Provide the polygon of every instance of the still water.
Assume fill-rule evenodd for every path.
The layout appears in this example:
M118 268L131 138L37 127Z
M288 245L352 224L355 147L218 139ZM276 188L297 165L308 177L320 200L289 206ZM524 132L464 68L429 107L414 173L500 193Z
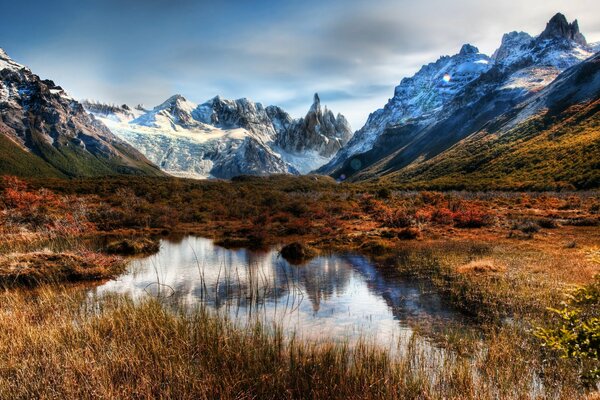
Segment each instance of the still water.
M239 323L260 321L270 326L277 325L287 333L303 339L320 339L354 341L361 338L389 347L396 346L398 342L411 337L415 327L425 322L429 330L452 323L464 324L466 320L458 311L453 310L432 290L422 283L406 279L390 271L384 272L364 257L354 254L335 254L318 257L300 266L290 264L279 255L277 249L258 252L245 249L230 250L217 246L210 240L196 237L186 237L179 240L162 239L159 253L132 261L127 273L92 290L91 295L100 295L109 292L128 294L135 298L154 296L170 302L192 306L200 304L227 315Z

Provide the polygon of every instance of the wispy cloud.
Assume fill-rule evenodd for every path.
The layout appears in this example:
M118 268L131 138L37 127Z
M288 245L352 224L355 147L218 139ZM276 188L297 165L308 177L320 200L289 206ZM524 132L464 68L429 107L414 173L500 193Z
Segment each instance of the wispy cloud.
M353 0L227 1L112 0L81 2L73 0L59 0L51 2L30 1L27 7L9 3L2 12L9 16L0 25L1 46L41 75L55 80L76 96L115 102L157 104L176 91L199 103L217 94L229 97L248 97L266 104L280 104L298 116L306 111L316 91L334 111L346 114L353 126L359 129L369 113L384 105L401 79L416 72L420 66L445 54L453 54L467 41L489 54L498 46L503 32L521 30L536 34L542 30L546 21L557 11L564 12L570 19L578 18L583 32L592 40L600 40L600 3L589 0L546 0L485 2L472 0L440 1L381 0L377 1Z

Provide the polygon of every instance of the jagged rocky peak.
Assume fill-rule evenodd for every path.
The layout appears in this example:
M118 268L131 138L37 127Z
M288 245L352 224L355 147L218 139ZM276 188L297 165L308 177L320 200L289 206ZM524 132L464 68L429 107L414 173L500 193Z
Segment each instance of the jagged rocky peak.
M277 144L283 149L288 152L297 154L312 151L316 153L321 157L328 158L332 156L349 141L352 135L352 131L346 119L340 114L336 117L331 110L326 107L321 107L321 103L319 95L316 92L313 98L313 103L305 117L294 121L289 125L287 129L279 132L277 139Z
M219 96L216 97L197 107L194 112L194 116L198 121L224 129L230 129L243 128L259 136L264 140L272 140L276 133L275 129L265 109L262 104L253 102L246 98L242 98L235 100L229 100L223 99Z
M464 44L461 49L459 53L459 55L462 55L475 54L479 53L479 49L476 47L470 44Z
M503 35L500 47L493 53L492 58L497 62L503 62L511 57L515 52L519 53L524 47L529 45L532 42L533 38L532 36L525 32L521 32L513 31L514 32L507 33Z
M313 103L310 109L310 112L319 112L321 111L320 100L318 93L315 93L313 99Z
M0 50L0 70L7 69L13 71L18 71L22 69L24 69L28 70L25 66L18 63L13 60L8 55L1 47Z
M577 19L571 23L569 23L566 17L561 13L557 13L547 24L545 29L538 38L543 39L547 39L562 38L570 40L583 46L587 46L587 41L579 29L578 23Z

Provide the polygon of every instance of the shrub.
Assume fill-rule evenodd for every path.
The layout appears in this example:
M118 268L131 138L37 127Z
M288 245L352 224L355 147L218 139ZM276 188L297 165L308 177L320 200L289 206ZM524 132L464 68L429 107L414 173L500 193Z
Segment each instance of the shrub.
M280 252L281 256L285 259L292 264L300 264L305 262L316 255L316 253L313 249L308 246L298 242L293 242L283 247Z
M578 289L570 297L570 301L561 309L551 309L557 318L555 325L549 328L538 328L534 334L541 340L543 347L557 351L562 358L573 359L578 363L582 370L582 376L587 382L592 384L600 379L600 275L598 275L594 283Z
M558 223L555 219L551 218L542 218L538 220L537 219L537 224L541 227L547 229L554 229L559 227Z
M410 213L409 211L402 209L391 210L387 209L380 214L380 219L384 226L392 228L403 228L410 227L416 225L416 219L414 213Z
M449 209L445 208L440 208L434 210L431 215L431 222L438 225L451 225L454 221L454 214Z
M466 210L462 210L455 212L453 217L454 221L456 227L461 228L479 228L491 225L493 220L492 216L483 212L483 211L476 209L470 209Z
M389 199L391 196L391 191L389 188L383 187L385 188L380 188L377 192L377 197L381 199Z
M527 220L523 221L519 221L514 223L512 227L513 230L518 230L522 232L527 234L531 234L539 232L540 228L540 226L534 222L532 221Z
M397 236L399 239L406 240L413 240L419 238L421 233L419 229L415 228L405 228L399 231Z

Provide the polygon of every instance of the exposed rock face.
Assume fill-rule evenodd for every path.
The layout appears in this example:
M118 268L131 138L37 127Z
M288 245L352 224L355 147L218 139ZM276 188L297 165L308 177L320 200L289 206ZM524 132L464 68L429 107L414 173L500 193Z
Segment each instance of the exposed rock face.
M520 56L533 41L533 37L527 33L514 31L503 35L500 47L496 50L492 56L496 63L508 63L512 62L511 58Z
M440 58L437 62L425 66L413 77L403 79L386 106L370 115L367 122L341 150L318 172L327 173L339 178L370 176L403 168L412 163L433 157L484 126L537 93L556 79L561 72L592 56L594 50L587 45L576 23L568 24L564 16L558 14L549 22L545 31L536 38L522 32L514 32L504 35L501 46L491 58L477 52L473 46L465 45L456 56Z
M27 68L11 60L4 51L0 50L0 134L24 151L38 158L51 169L57 171L57 176L83 176L125 173L140 174L162 174L144 156L125 142L115 136L101 123L88 114L80 103L69 97L63 89L50 80L42 80Z
M576 20L570 24L562 13L557 13L547 24L546 29L539 35L540 39L550 39L563 38L574 42L585 47L588 44L583 34L579 30L578 21Z
M447 104L471 82L490 69L492 61L488 56L480 53L476 47L467 44L462 47L459 53L453 56L443 56L435 62L424 66L412 77L403 79L395 89L394 96L384 107L369 115L367 122L335 156L330 162L318 171L328 173L335 171L338 166L353 155L367 151L371 148L381 133L386 129L412 121L419 123L425 123L436 119L438 114L443 108Z
M322 109L319 96L315 93L313 104L305 117L295 121L290 121L286 118L282 124L287 127L279 131L276 143L287 152L299 154L308 151L314 151L324 157L331 157L349 140L352 135L352 131L345 117L340 114L336 116L326 107Z
M245 98L234 100L225 100L218 96L197 107L194 113L194 117L198 120L206 124L223 129L230 129L243 128L257 135L266 140L272 140L276 133L272 123L264 107L259 103L255 103Z
M274 106L264 107L247 99L229 100L216 97L198 106L177 94L150 111L128 120L119 116L124 112L120 108L108 116L102 107L94 106L87 110L100 118L118 135L133 145L164 170L174 175L199 178L213 177L228 178L243 174L262 175L281 173L297 174L311 171L329 160L333 154L345 144L351 135L351 131L344 117L339 115L335 118L330 110L322 109L317 94L315 103L305 118L295 119L279 107Z

